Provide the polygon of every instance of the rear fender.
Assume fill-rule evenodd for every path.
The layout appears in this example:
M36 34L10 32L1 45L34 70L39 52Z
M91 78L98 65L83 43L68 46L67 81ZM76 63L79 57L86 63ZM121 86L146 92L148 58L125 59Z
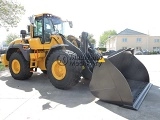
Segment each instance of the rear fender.
M28 61L30 60L30 53L31 51L29 47L29 44L11 44L6 52L6 58L9 62L9 59L13 52L21 52L25 59Z

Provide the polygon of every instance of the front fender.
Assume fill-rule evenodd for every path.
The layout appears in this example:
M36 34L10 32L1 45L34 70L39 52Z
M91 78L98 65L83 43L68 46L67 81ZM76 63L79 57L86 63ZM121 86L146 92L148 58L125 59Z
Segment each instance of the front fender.
M47 54L45 64L46 66L46 62L48 58L50 55L51 54L56 50L63 49L63 47L67 47L69 45L65 44L59 44L52 46L48 53Z

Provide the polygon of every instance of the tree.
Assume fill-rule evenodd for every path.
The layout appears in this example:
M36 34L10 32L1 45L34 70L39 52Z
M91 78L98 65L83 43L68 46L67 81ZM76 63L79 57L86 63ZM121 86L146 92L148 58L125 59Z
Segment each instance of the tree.
M96 41L93 37L95 36L93 34L89 34L88 32L88 38L91 43L92 44L96 44Z
M109 37L110 37L117 34L115 30L107 30L109 31L104 31L104 33L100 36L99 47L105 47L105 45Z
M10 0L0 0L0 7L1 5L0 10L0 27L5 27L7 29L10 27L16 27L18 23L19 23L22 16L25 12L25 11L24 7L20 4L12 1Z
M19 38L19 35L18 35L14 33L9 33L6 38L6 44L10 44L9 43L17 38Z

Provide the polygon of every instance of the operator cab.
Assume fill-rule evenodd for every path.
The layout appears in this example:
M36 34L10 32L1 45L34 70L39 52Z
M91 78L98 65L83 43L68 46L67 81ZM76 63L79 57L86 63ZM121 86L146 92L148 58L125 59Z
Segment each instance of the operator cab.
M38 38L36 37L40 38L42 43L50 43L51 39L51 37L49 36L56 34L63 34L64 30L63 24L65 23L63 22L69 22L69 25L72 29L72 25L73 26L71 21L62 21L62 19L58 17L51 14L45 13L44 14L36 15L29 18L32 25L34 26L33 29L32 37L34 38ZM30 32L30 26L28 29L28 32Z

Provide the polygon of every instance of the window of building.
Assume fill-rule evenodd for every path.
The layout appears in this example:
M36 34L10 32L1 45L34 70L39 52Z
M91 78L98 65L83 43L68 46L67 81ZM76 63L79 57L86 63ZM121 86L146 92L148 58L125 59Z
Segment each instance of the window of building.
M155 52L159 52L160 51L160 47L153 47L153 51Z
M154 39L154 41L155 43L160 42L160 39Z
M127 42L127 38L123 38L122 41L123 42Z
M136 42L142 42L142 39L141 38L137 38Z
M122 47L122 49L127 49L127 47Z
M6 44L4 44L3 47L8 47L8 45Z
M136 47L136 50L141 50L141 47Z

